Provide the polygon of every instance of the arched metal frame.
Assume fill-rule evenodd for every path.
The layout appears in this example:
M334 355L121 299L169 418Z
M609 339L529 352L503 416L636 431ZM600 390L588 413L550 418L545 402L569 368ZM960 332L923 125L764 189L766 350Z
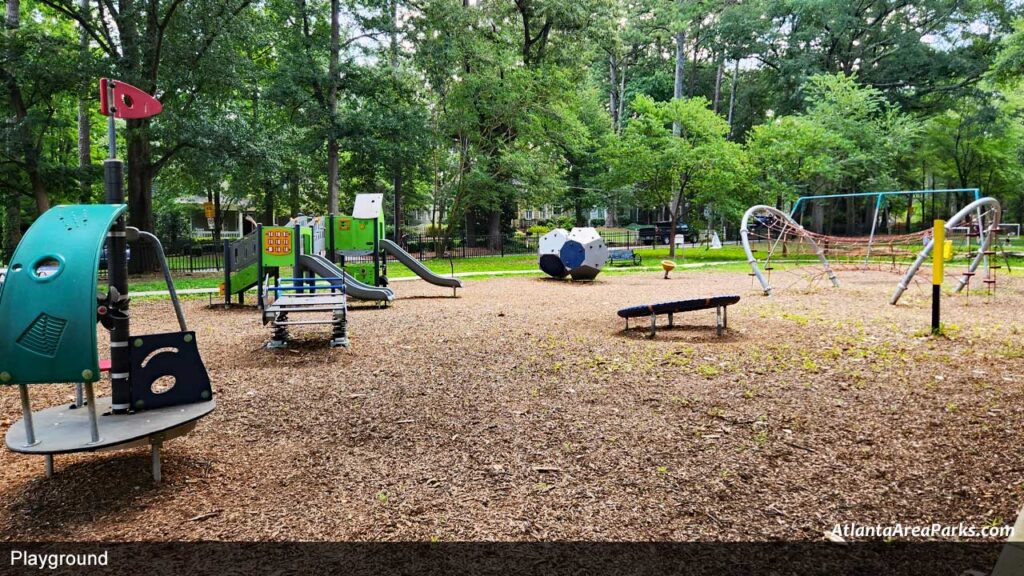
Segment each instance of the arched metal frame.
M967 271L959 279L955 292L960 293L981 262L985 261L987 266L986 254L999 227L1001 214L1001 208L999 203L995 198L987 197L975 201L966 206L949 219L944 226L947 235L965 219L973 214L978 216L978 226L981 244ZM910 281L916 274L921 266L931 253L934 245L934 239L930 239L901 280L890 300L890 304L895 305L906 290ZM983 221L983 208L990 208L991 216L988 226Z
M772 287L763 274L750 246L748 225L751 219L757 213L765 213L786 223L786 228L792 228L792 232L809 242L817 255L834 287L839 287L839 281L825 256L824 249L817 244L812 235L789 215L773 207L765 205L755 205L746 211L741 221L740 232L742 244L753 273L761 285L765 295L771 296Z

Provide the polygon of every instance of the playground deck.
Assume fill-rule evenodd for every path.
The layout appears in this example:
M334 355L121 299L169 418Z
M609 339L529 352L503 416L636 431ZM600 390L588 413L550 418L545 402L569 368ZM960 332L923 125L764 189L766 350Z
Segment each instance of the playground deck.
M390 309L367 308L350 311L351 349L333 351L326 346L327 327L294 327L295 348L267 352L268 334L254 309L207 309L205 300L185 303L214 385L218 408L189 435L165 446L163 485L152 484L147 450L59 457L54 478L43 478L41 460L0 450L0 529L11 540L481 540L816 539L838 522L972 525L1013 524L1024 480L1016 447L1024 438L1024 281L1006 277L993 299L978 292L943 300L948 338L928 338L928 293L913 285L897 308L886 304L897 277L881 272L847 273L841 289L790 283L778 272L776 297L764 298L744 273L686 272L665 280L655 272L601 276L596 283L568 283L529 277L475 280L455 299L423 282L407 282ZM717 339L713 323L687 316L649 341L645 326L624 332L616 310L633 304L705 296L709 291L739 294L743 300L730 310L730 329ZM141 333L173 328L165 300L132 302L133 325ZM0 432L20 415L16 390L0 395ZM72 386L39 387L38 405L71 401Z

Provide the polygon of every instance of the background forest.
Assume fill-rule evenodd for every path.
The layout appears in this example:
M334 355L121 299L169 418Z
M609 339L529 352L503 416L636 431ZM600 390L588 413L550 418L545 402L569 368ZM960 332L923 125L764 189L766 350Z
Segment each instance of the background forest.
M975 186L1003 201L1006 222L1024 222L1024 20L1017 0L577 0L7 0L0 54L2 147L0 157L4 255L9 256L24 229L53 203L102 201L101 162L106 153L106 120L98 114L97 78L114 76L154 94L165 104L162 116L123 124L120 150L127 163L130 224L165 235L189 234L180 198L197 197L215 204L218 238L222 204L242 202L266 223L300 213L348 212L356 192L384 192L390 222L412 227L412 212L426 215L420 229L444 237L508 233L522 208L548 206L570 225L592 223L592 208L607 209L602 223L612 227L671 215L680 222L699 221L706 206L733 223L751 203L785 204L801 194Z

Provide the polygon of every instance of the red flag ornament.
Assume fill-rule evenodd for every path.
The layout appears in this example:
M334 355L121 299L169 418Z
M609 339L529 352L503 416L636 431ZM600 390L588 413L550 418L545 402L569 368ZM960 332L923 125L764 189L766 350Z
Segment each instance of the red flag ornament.
M109 79L101 77L100 84L100 113L106 116L110 116L112 111L115 118L126 119L139 119L148 118L159 114L162 110L162 105L157 99L140 89L124 82ZM113 102L109 102L109 93L108 86L112 87L113 97Z

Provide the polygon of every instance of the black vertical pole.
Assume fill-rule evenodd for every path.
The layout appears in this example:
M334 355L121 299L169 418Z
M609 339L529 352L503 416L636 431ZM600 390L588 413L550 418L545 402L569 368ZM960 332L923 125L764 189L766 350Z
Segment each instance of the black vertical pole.
M335 214L330 214L328 218L328 227L329 225L328 235L329 253L328 258L333 263L337 262L336 249L335 226Z
M227 239L223 241L224 249L223 261L224 275L224 302L226 308L231 305L231 271L233 267L233 264L231 256L230 243Z
M380 230L380 226L379 222L382 217L378 216L379 217L373 221L373 255L374 277L374 286L379 286L380 270L379 242Z
M128 296L125 215L117 219L108 232L107 237L109 291L111 298L108 304L124 314L114 314L110 331L111 363L110 375L112 391L111 408L114 413L126 413L131 409L130 370L130 354L129 350L130 328L128 314ZM107 101L109 106L108 129L108 142L109 158L104 161L104 184L107 204L124 204L124 165L116 156L116 127L115 120L117 108L114 98L114 83L112 79L107 85ZM115 291L119 297L116 301L113 297Z
M264 273L263 259L264 247L263 224L258 224L256 229L257 237L257 248L257 306L262 310L265 304L264 299L263 285Z
M110 335L111 359L112 412L117 413L126 413L131 409L129 340L130 328L127 312L127 301L122 304L111 300L110 304L125 313L114 316ZM111 294L116 293L126 300L128 294L126 250L126 229L125 216L121 215L115 222L108 233L107 245L108 257L108 277ZM124 176L123 161L112 158L104 161L104 182L106 194L106 202L110 204L124 204L123 178Z
M941 316L940 311L941 289L944 272L945 224L943 220L934 220L932 239L933 272L932 305L932 318L931 327L933 335L941 335Z
M304 273L300 263L300 258L302 246L301 227L298 223L294 225L293 234L293 245L294 261L292 274L294 287L297 281L300 287L304 286L304 282L294 280L300 278L304 277ZM300 289L297 293L304 293L304 291Z

